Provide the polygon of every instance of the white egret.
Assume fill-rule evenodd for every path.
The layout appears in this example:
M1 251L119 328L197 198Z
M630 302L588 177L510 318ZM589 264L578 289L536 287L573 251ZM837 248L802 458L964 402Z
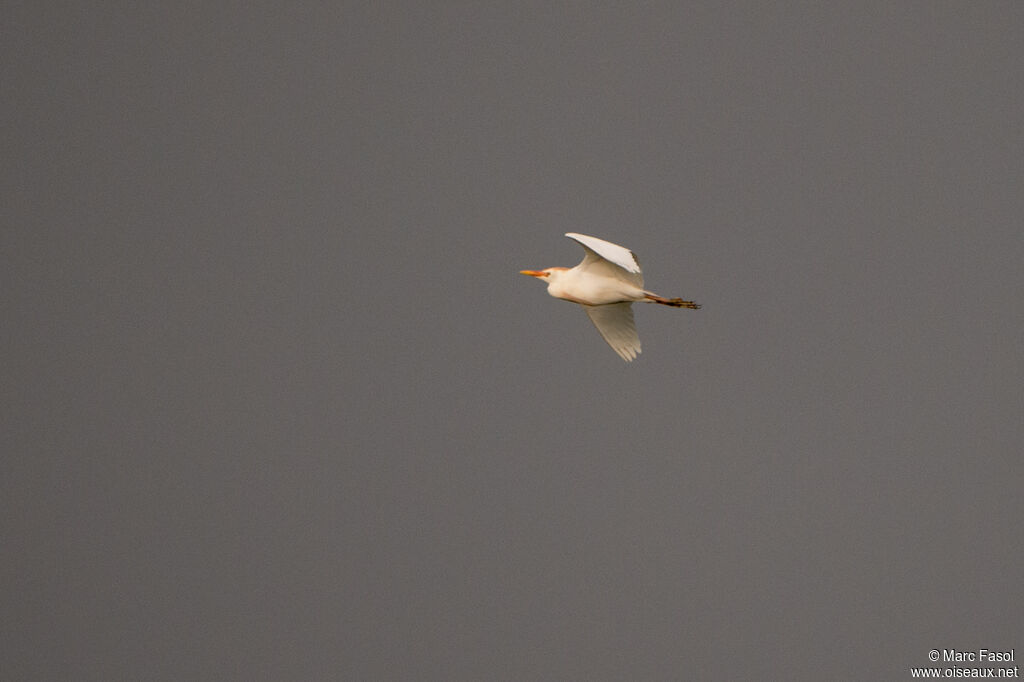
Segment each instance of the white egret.
M604 339L625 361L630 362L641 352L641 343L636 331L631 303L636 302L656 303L673 307L699 309L701 305L678 298L667 299L644 289L643 275L637 258L629 249L597 238L576 233L567 233L566 236L581 244L585 252L584 260L573 268L551 267L541 270L521 270L521 274L532 276L547 282L549 295L582 305L588 316Z

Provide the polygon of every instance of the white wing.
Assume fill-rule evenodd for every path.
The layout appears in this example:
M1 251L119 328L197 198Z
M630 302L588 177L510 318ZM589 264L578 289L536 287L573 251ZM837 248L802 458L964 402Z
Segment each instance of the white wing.
M633 313L630 302L623 302L614 304L595 306L583 306L592 322L605 340L625 361L630 362L641 352L641 344L635 327Z
M577 233L566 233L566 236L576 241L583 246L585 253L584 259L578 267L589 272L595 272L602 275L625 280L641 288L643 287L643 279L640 266L637 258L629 249L601 239Z

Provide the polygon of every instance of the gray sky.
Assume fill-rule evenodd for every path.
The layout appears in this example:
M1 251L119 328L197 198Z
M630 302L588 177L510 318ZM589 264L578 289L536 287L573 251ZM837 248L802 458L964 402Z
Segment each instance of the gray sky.
M27 2L3 11L3 247L2 612L0 679L431 679L436 680L907 679L933 648L1022 650L1024 374L1024 5L1009 2L809 4L376 3L371 7L210 3L127 6ZM579 309L551 298L519 269L575 264L583 254L563 232L578 231L629 246L639 255L651 290L702 302L702 311L637 307L644 355L626 365L603 342Z

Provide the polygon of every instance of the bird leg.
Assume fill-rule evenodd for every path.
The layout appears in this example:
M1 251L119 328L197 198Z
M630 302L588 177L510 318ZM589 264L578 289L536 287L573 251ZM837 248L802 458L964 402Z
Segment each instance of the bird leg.
M678 298L667 299L650 293L645 293L645 298L650 301L667 306L694 309L700 309L702 306L692 301L688 301Z

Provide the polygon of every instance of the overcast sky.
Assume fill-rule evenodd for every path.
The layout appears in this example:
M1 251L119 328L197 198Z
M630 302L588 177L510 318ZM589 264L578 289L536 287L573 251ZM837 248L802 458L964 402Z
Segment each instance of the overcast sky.
M196 3L48 3L9 5L2 20L2 339L0 678L15 680L516 680L905 679L940 648L1024 650L1024 503L1024 4L1011 2L755 3ZM554 299L518 269L575 265L583 254L565 231L601 236L637 252L650 290L703 303L701 311L635 305L644 354L627 365L604 343L578 307Z

